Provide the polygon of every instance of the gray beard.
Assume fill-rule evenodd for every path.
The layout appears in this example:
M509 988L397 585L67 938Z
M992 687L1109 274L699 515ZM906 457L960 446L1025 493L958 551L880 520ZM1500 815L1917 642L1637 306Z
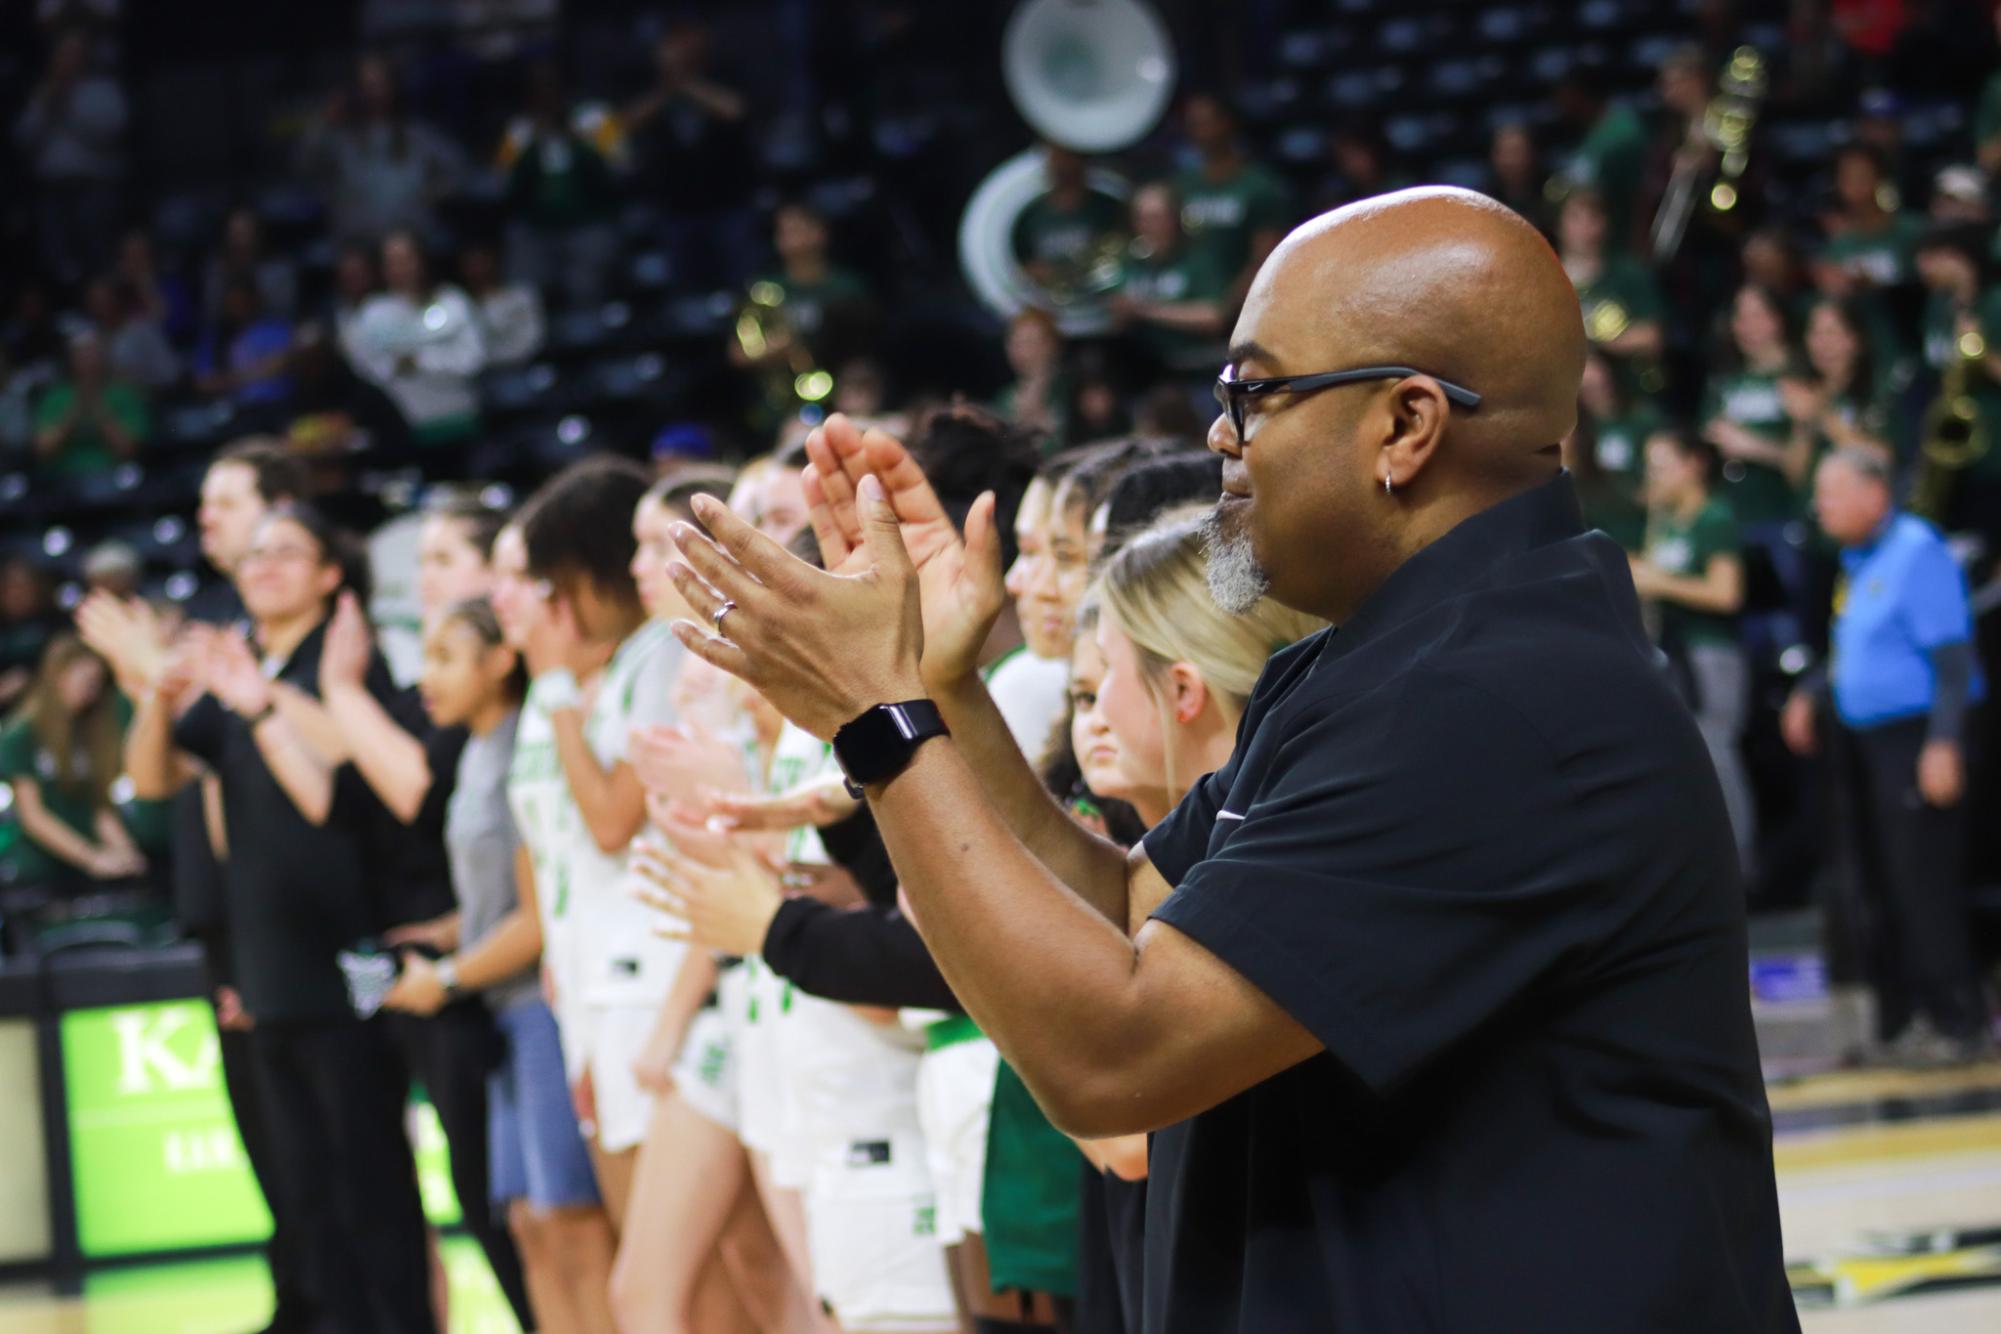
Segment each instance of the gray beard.
M1246 615L1268 594L1270 586L1269 575L1255 558L1249 533L1239 526L1232 532L1223 525L1221 507L1209 511L1202 521L1201 533L1206 555L1206 580L1213 600L1220 609L1231 615Z

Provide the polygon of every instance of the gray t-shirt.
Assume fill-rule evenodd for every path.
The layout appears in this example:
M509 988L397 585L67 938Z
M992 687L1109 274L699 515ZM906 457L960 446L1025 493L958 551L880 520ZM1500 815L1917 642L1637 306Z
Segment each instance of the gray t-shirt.
M457 782L447 806L445 835L454 888L460 908L460 949L470 948L490 933L518 903L514 864L518 836L505 791L519 715L517 711L486 735L469 736L458 762ZM535 993L537 985L533 968L484 990L489 1007L497 1011Z

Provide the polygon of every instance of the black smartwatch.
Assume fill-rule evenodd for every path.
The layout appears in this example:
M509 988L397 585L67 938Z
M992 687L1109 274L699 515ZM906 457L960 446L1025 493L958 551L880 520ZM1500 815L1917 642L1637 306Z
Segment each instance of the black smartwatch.
M860 800L864 788L894 776L908 764L920 744L929 739L950 734L936 705L928 698L874 706L839 729L832 740L833 751L843 771L849 793Z

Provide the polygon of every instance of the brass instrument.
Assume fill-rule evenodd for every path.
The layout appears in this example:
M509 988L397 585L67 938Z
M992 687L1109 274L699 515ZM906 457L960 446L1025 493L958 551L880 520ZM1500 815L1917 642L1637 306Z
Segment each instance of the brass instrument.
M1751 46L1740 46L1732 53L1718 79L1718 89L1705 108L1699 128L1701 139L1720 154L1715 178L1701 204L1717 215L1730 213L1739 201L1738 183L1749 163L1749 141L1768 85L1763 56ZM1686 153L1680 154L1651 229L1654 261L1665 265L1678 251L1699 203L1699 178L1704 164Z
M749 364L762 368L765 400L774 412L788 417L803 404L823 402L833 391L833 375L814 364L811 351L800 337L785 307L785 290L780 283L763 279L752 284L735 320L734 331L738 345Z
M1917 472L1909 508L1939 524L1945 521L1958 475L1987 454L1993 443L1972 390L1975 375L1985 375L1986 342L1978 329L1967 329L1955 339L1954 354L1942 373L1939 394L1926 411Z
M1583 322L1588 341L1595 345L1606 345L1616 340L1632 326L1631 312L1614 298L1602 298L1587 305L1583 312ZM1631 363L1640 388L1649 394L1660 392L1665 385L1665 375L1659 360L1652 356L1623 358Z
M1002 72L1011 101L1038 136L1086 155L1118 151L1142 139L1164 114L1174 88L1178 64L1169 31L1149 0L1023 0L1008 20L1003 39ZM962 214L958 236L959 259L969 287L1002 320L1030 307L1049 309L1067 337L1091 337L1106 334L1112 325L1104 297L1115 285L1122 238L1101 237L1085 257L1042 283L1030 276L1013 251L1014 228L1022 212L1049 188L1040 153L1030 148L999 164L977 187ZM1129 183L1108 167L1093 165L1086 173L1090 189L1122 201L1131 193Z

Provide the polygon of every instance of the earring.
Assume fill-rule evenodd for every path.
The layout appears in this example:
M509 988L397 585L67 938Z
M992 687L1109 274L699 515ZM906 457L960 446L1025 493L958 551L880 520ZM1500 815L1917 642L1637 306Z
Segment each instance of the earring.
M1393 496L1393 484L1391 474L1385 473L1383 480L1384 491L1387 498Z

